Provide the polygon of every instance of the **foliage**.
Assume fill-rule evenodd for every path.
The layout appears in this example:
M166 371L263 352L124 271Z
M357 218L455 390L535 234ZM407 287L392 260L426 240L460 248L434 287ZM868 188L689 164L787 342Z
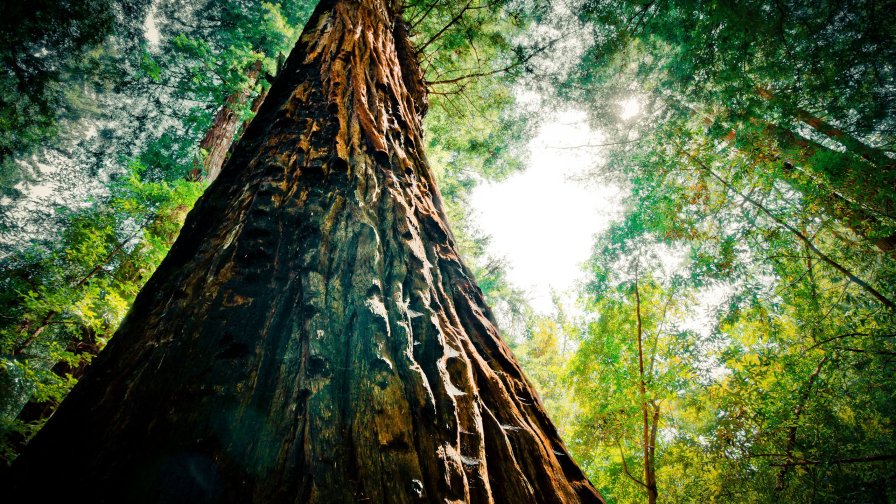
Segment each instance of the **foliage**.
M638 282L648 360L647 399L660 406L656 462L660 498L676 502L738 501L835 502L846 496L874 501L888 500L888 481L893 475L892 415L894 315L840 271L823 262L803 242L760 211L724 197L725 188L704 179L706 195L696 209L687 188L695 185L701 171L684 166L659 176L636 207L597 244L591 267L593 281L583 292L581 319L548 337L536 331L522 347L525 362L535 360L536 377L553 416L567 420L561 425L573 452L602 491L614 502L644 501L643 488L626 475L622 456L636 478L643 479L636 343L637 327L633 282ZM541 349L538 341L572 334L573 345ZM826 248L827 255L843 262L876 252L845 250L842 255ZM675 255L686 259L671 277L665 271ZM813 243L826 247L824 231L813 230ZM645 249L666 260L643 261ZM856 271L875 273L865 265ZM755 185L748 194L762 194Z
M93 0L85 2L12 2L4 6L4 14L0 20L0 60L3 66L0 76L0 194L8 198L20 196L20 182L32 180L38 175L25 159L32 155L45 143L55 138L60 131L71 127L79 121L97 116L93 96L108 89L111 83L121 79L129 64L128 55L134 52L134 33L138 31L147 2L140 0Z
M892 2L712 1L674 0L643 2L584 0L567 11L541 2L472 0L461 2L406 1L403 8L429 90L427 150L458 245L576 458L612 503L647 501L651 472L660 502L890 502L896 469L893 392L896 348L896 186L893 143L895 12ZM107 37L142 24L147 6L99 3L65 21L53 16L41 33L2 24L3 43L21 39L28 50L2 52L7 101L0 103L0 155L20 159L96 106L77 91L88 81L115 98L126 92L146 98L96 137L110 152L109 180L87 206L64 205L54 219L64 223L56 237L30 236L0 267L0 342L3 354L3 455L8 461L40 422L22 420L32 405L55 404L75 382L83 364L111 336L138 289L165 254L202 185L186 181L214 113L229 105L248 118L248 107L227 102L234 93L268 86L313 6L308 2L192 2L169 0L152 3L163 43L122 45ZM554 315L534 315L506 277L504 263L488 254L488 238L473 225L469 202L472 189L483 180L498 181L519 170L538 115L520 103L518 86L532 76L551 80L560 98L584 108L609 139L594 177L611 180L630 192L623 218L597 237L575 308L557 301ZM571 72L553 61L563 38L575 35L582 44ZM625 120L617 114L621 100L637 100L641 113ZM93 35L60 41L60 33L80 27ZM21 88L23 71L41 85ZM35 57L42 43L52 54ZM15 187L21 173L3 187Z
M182 179L151 180L145 165L136 160L129 165L127 175L117 178L110 187L111 195L103 204L69 212L60 242L36 244L17 259L7 261L0 276L2 316L0 323L3 412L5 445L15 441L17 436L26 435L35 427L15 418L26 402L55 404L65 396L86 364L111 337L140 288L164 257L177 234L183 217L201 193L202 186ZM7 446L7 456L13 455Z
M2 321L0 325L0 351L2 363L0 398L4 457L8 462L75 383L88 362L112 336L138 291L163 259L177 235L185 215L205 186L187 179L197 155L198 139L212 124L211 115L224 104L228 96L257 83L247 78L246 69L253 61L262 61L276 74L276 54L267 57L250 44L269 51L286 50L298 35L284 20L280 4L264 4L247 12L228 30L214 30L208 39L191 38L183 33L173 36L156 54L144 48L141 65L125 84L130 92L163 88L177 91L158 96L163 110L205 101L216 107L195 106L151 140L145 140L138 153L111 174L103 193L94 195L88 205L60 207L54 220L62 231L55 237L32 236L28 245L5 257L0 270ZM130 126L131 141L153 135L153 128L140 123ZM237 5L219 2L208 11L223 16ZM304 15L306 7L289 6L293 15ZM128 153L127 147L119 151L119 161ZM249 120L249 109L239 111Z
M644 336L656 339L656 367L648 374L646 399L660 405L655 459L659 499L677 502L888 502L894 498L888 484L896 473L892 422L896 265L894 258L892 115L892 16L868 2L697 2L675 1L642 3L585 1L577 14L592 29L593 41L575 72L556 81L562 94L587 106L594 123L609 135L604 160L594 175L624 185L631 194L624 218L598 239L588 269L590 281L581 293L582 319L576 324L577 344L546 374L563 376L559 390L545 389L572 402L554 413L577 412L564 426L573 451L612 502L646 501L643 485L644 458L636 361L637 308L632 282L640 287ZM629 98L640 102L640 115L620 120L618 103Z

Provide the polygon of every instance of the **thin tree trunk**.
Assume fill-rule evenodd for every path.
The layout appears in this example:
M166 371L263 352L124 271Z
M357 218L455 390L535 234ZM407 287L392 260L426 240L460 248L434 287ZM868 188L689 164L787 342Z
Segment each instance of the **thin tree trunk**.
M37 341L43 332L53 323L60 312L51 309L45 316L40 325L17 346L13 350L12 355L13 359L21 354ZM76 290L84 286L106 266L120 253L123 251L124 247L134 235L127 239L116 244L109 254L89 272L69 288ZM143 229L142 225L139 229Z
M80 358L77 364L73 365L66 361L57 362L50 371L61 377L71 376L76 379L80 379L86 370L88 361L85 357L97 355L101 348L95 332L88 327L80 326L81 337L71 339L66 347L67 351ZM36 401L31 399L16 416L17 420L27 424L36 424L50 417L57 408L58 403L54 401ZM18 452L23 449L27 440L23 437L17 437L12 443L11 448Z
M653 411L649 442L648 459L648 463L651 469L650 476L647 481L648 500L649 504L656 504L658 497L658 488L656 478L656 441L661 411L660 404L651 404Z
M809 378L804 391L801 396L793 415L792 424L788 430L787 440L784 457L785 461L777 476L775 489L778 491L784 490L786 486L786 477L794 461L793 454L796 447L798 423L805 409L812 392L815 383L821 371L823 366L827 361L829 357L825 356L821 360Z
M885 151L870 145L803 108L797 107L791 108L795 118L810 127L818 133L838 143L851 152L882 170L893 170L896 165L896 160L888 156ZM772 103L780 103L780 99L771 91L761 87L756 89L760 97Z
M832 217L863 239L869 242L883 252L892 253L896 250L896 233L891 225L887 226L879 217L893 215L894 207L892 195L896 187L896 179L893 170L883 171L877 170L866 163L867 159L850 151L840 152L802 136L782 126L756 118L749 118L750 123L761 128L765 143L776 143L781 149L773 155L792 166L791 170L784 172L784 180L808 200L820 206ZM702 112L679 98L668 97L676 107L701 117L708 124L712 124L715 119L714 115ZM747 158L755 158L755 143L750 143L744 148L737 148ZM775 97L768 91L760 88L757 92L767 100L774 101ZM732 142L737 139L737 130L732 130L726 139ZM815 163L816 156L824 157L823 162ZM896 161L883 156L892 164ZM812 166L811 170L806 170L804 166ZM822 178L825 183L820 182L815 178ZM879 160L881 153L875 158Z
M883 252L893 252L896 247L896 233L886 229L880 220L867 206L889 216L893 211L893 201L889 198L879 196L882 191L887 193L887 187L869 186L872 182L852 168L847 155L832 150L782 127L767 123L764 130L783 148L780 154L792 167L787 172L787 181L791 184L803 195L823 208L835 219L860 237L870 242ZM834 189L822 187L820 183L813 180L814 175L803 170L802 166L810 159L820 154L838 161L826 169L822 175ZM850 199L841 194L841 188L850 192ZM815 165L815 171L825 166Z
M461 263L422 149L421 116L426 103L421 76L394 4L378 0L323 2L315 12L264 104L219 176L194 208L171 252L141 292L121 328L84 377L14 465L4 488L13 500L51 498L75 494L81 499L124 502L603 502L562 444L538 397L495 328L494 319L468 269ZM54 486L42 484L45 474L54 474Z
M648 403L646 392L646 379L644 365L643 340L643 330L640 293L638 284L639 279L636 274L634 289L636 304L636 323L639 366L639 389L642 414L642 445L644 460L644 481L643 485L648 496L648 504L656 504L658 494L655 473L655 441L659 409L654 405L653 427L651 427Z
M776 215L757 200L739 191L727 181L695 157L679 147L679 152L690 159L730 191L755 207L780 226L790 232L821 260L841 273L850 281L862 289L881 303L890 310L896 311L896 304L885 295L832 258L817 248L810 238Z

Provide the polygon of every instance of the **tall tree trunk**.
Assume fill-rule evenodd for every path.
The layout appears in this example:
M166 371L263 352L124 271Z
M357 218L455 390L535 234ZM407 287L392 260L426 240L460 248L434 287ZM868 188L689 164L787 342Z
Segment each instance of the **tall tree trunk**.
M644 460L644 478L643 485L648 497L648 504L656 504L658 495L658 489L656 481L655 452L656 435L660 412L659 408L652 400L648 401L647 396L645 371L644 367L643 330L640 293L638 284L639 278L637 272L635 276L634 290L636 305L636 325L638 349L639 377L639 391L642 413L642 445ZM652 424L649 410L653 409Z
M214 118L211 126L200 142L200 151L204 156L201 161L201 175L195 179L204 179L211 183L218 177L225 162L238 129L243 122L238 113L238 109L246 104L252 90L252 86L257 81L262 69L262 63L259 59L247 71L249 85L229 96ZM252 102L253 112L257 111L264 98L264 91Z
M422 149L421 118L426 102L422 78L394 4L385 0L325 1L319 5L264 104L219 177L195 206L172 250L136 300L120 330L59 409L16 462L4 486L13 500L69 496L115 502L603 502L563 446L537 395L496 330L492 315L467 268L461 263ZM44 475L54 474L54 486L44 484Z

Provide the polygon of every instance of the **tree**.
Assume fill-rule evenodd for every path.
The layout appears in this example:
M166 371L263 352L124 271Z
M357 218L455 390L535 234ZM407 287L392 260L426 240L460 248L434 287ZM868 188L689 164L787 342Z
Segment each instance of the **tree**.
M397 4L383 1L325 1L319 5L262 106L221 173L195 207L173 249L139 295L116 336L12 468L6 483L13 497L78 495L103 500L154 501L188 500L344 502L353 501L599 502L603 501L569 456L536 394L498 333L481 293L459 257L423 149L421 119L427 108L426 87ZM52 487L37 484L38 473L52 470L61 479ZM61 471L63 459L82 461Z
M219 172L241 122L234 108L245 104L250 92L246 89L232 94L216 115L199 145L200 152L209 154L194 162L197 167L184 178L180 159L161 171L161 180L156 180L139 158L130 163L127 174L108 185L110 195L103 204L69 212L60 244L65 250L41 250L40 246L25 251L24 257L0 273L0 284L6 293L0 297L3 321L0 325L0 346L4 354L0 359L0 449L3 458L11 462L17 451L54 411L59 402L82 374L90 360L113 334L137 292L164 257L177 236L187 213L202 192L202 172L211 178ZM252 104L254 114L265 96L260 92Z

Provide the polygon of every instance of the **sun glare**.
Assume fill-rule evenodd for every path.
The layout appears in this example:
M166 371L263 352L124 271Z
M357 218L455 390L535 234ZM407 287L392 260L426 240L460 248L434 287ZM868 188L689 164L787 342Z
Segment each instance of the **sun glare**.
M640 104L636 98L633 97L620 102L621 111L620 116L623 120L627 120L634 117L640 113Z
M495 256L506 258L509 263L508 279L516 286L526 290L533 308L542 313L549 313L553 310L552 290L566 294L582 275L581 264L588 259L592 249L593 235L606 229L618 215L620 189L615 186L587 181L586 174L594 165L600 153L587 146L601 143L600 133L589 129L585 112L568 111L545 123L536 138L532 139L526 170L498 183L483 183L475 189L472 200L476 222L482 231L491 237L489 252Z

